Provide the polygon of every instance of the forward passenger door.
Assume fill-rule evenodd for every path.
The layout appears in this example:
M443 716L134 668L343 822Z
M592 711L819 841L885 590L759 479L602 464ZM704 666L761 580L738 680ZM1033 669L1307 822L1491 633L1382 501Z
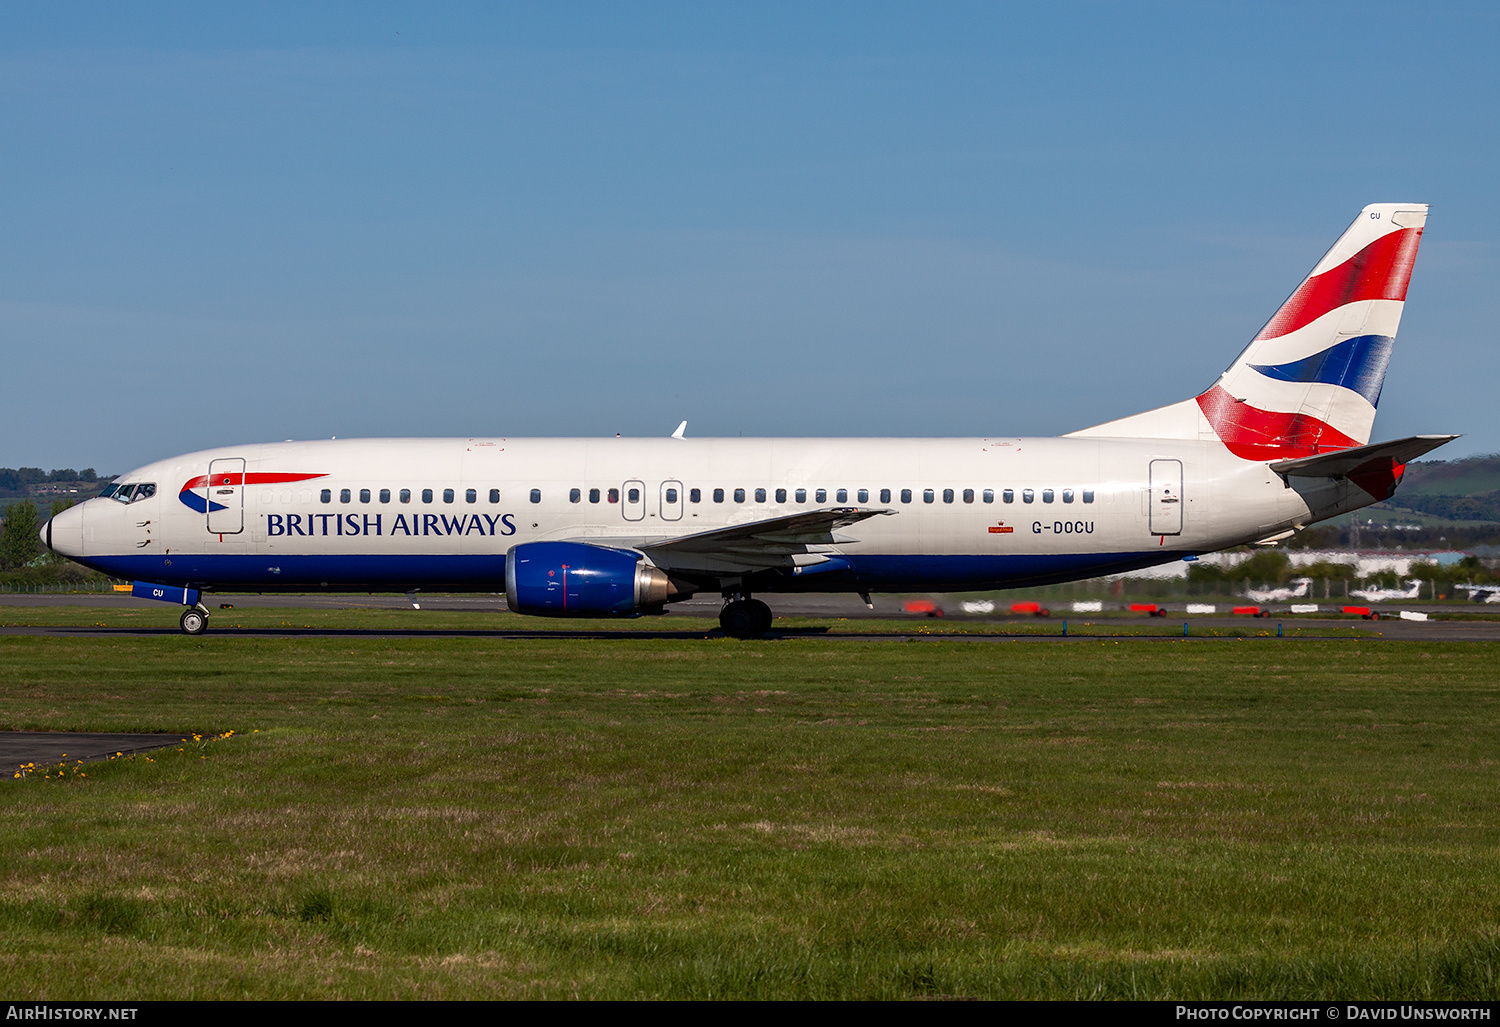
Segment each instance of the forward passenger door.
M206 493L207 505L207 531L212 534L238 534L243 531L244 477L246 462L244 458L221 458L210 461Z

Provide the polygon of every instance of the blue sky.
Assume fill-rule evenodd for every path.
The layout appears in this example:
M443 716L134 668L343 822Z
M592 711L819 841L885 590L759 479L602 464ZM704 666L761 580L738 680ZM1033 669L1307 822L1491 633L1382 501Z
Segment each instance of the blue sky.
M1376 425L1377 439L1430 431L1466 432L1449 454L1500 451L1495 326L1500 320L1499 8L1485 4L772 4L306 5L16 5L0 16L0 344L8 383L0 465L87 466L110 472L207 445L340 435L666 435L685 417L692 435L983 435L1059 433L1196 394L1222 370L1366 202L1410 199L1434 204Z

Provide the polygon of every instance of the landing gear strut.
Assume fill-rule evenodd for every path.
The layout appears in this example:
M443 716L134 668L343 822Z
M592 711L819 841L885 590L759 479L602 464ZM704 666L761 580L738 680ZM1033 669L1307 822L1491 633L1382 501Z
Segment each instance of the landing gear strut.
M192 636L203 634L207 630L208 622L208 614L198 607L191 607L185 610L180 620L180 627L183 633Z
M761 601L743 597L734 597L721 610L720 619L721 627L726 635L739 639L752 639L762 637L771 627L773 616L769 607Z

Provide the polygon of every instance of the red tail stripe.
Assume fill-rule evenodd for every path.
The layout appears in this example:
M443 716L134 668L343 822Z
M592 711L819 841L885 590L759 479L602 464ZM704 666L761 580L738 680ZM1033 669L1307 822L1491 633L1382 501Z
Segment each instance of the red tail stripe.
M1289 334L1342 305L1357 301L1376 299L1404 300L1422 232L1422 228L1409 228L1392 232L1371 243L1351 258L1325 272L1308 278L1281 307L1255 338L1262 340Z
M214 484L225 485L245 485L287 483L325 477L326 473L295 474L252 472L247 474L233 473L219 473L214 476ZM179 491L184 491L207 486L210 480L206 474L186 482Z
M1318 419L1305 414L1260 410L1236 399L1217 384L1197 398L1197 402L1218 436L1235 455L1248 460L1280 460L1351 448L1361 444Z

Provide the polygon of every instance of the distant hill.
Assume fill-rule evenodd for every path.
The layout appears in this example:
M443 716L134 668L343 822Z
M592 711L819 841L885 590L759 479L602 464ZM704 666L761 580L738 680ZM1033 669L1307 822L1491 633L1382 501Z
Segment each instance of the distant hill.
M1500 521L1500 455L1494 454L1451 461L1423 461L1410 463L1395 497L1370 508L1395 513L1410 510L1454 521Z
M1409 464L1401 488L1401 494L1472 496L1500 491L1500 453L1451 461L1420 461Z

